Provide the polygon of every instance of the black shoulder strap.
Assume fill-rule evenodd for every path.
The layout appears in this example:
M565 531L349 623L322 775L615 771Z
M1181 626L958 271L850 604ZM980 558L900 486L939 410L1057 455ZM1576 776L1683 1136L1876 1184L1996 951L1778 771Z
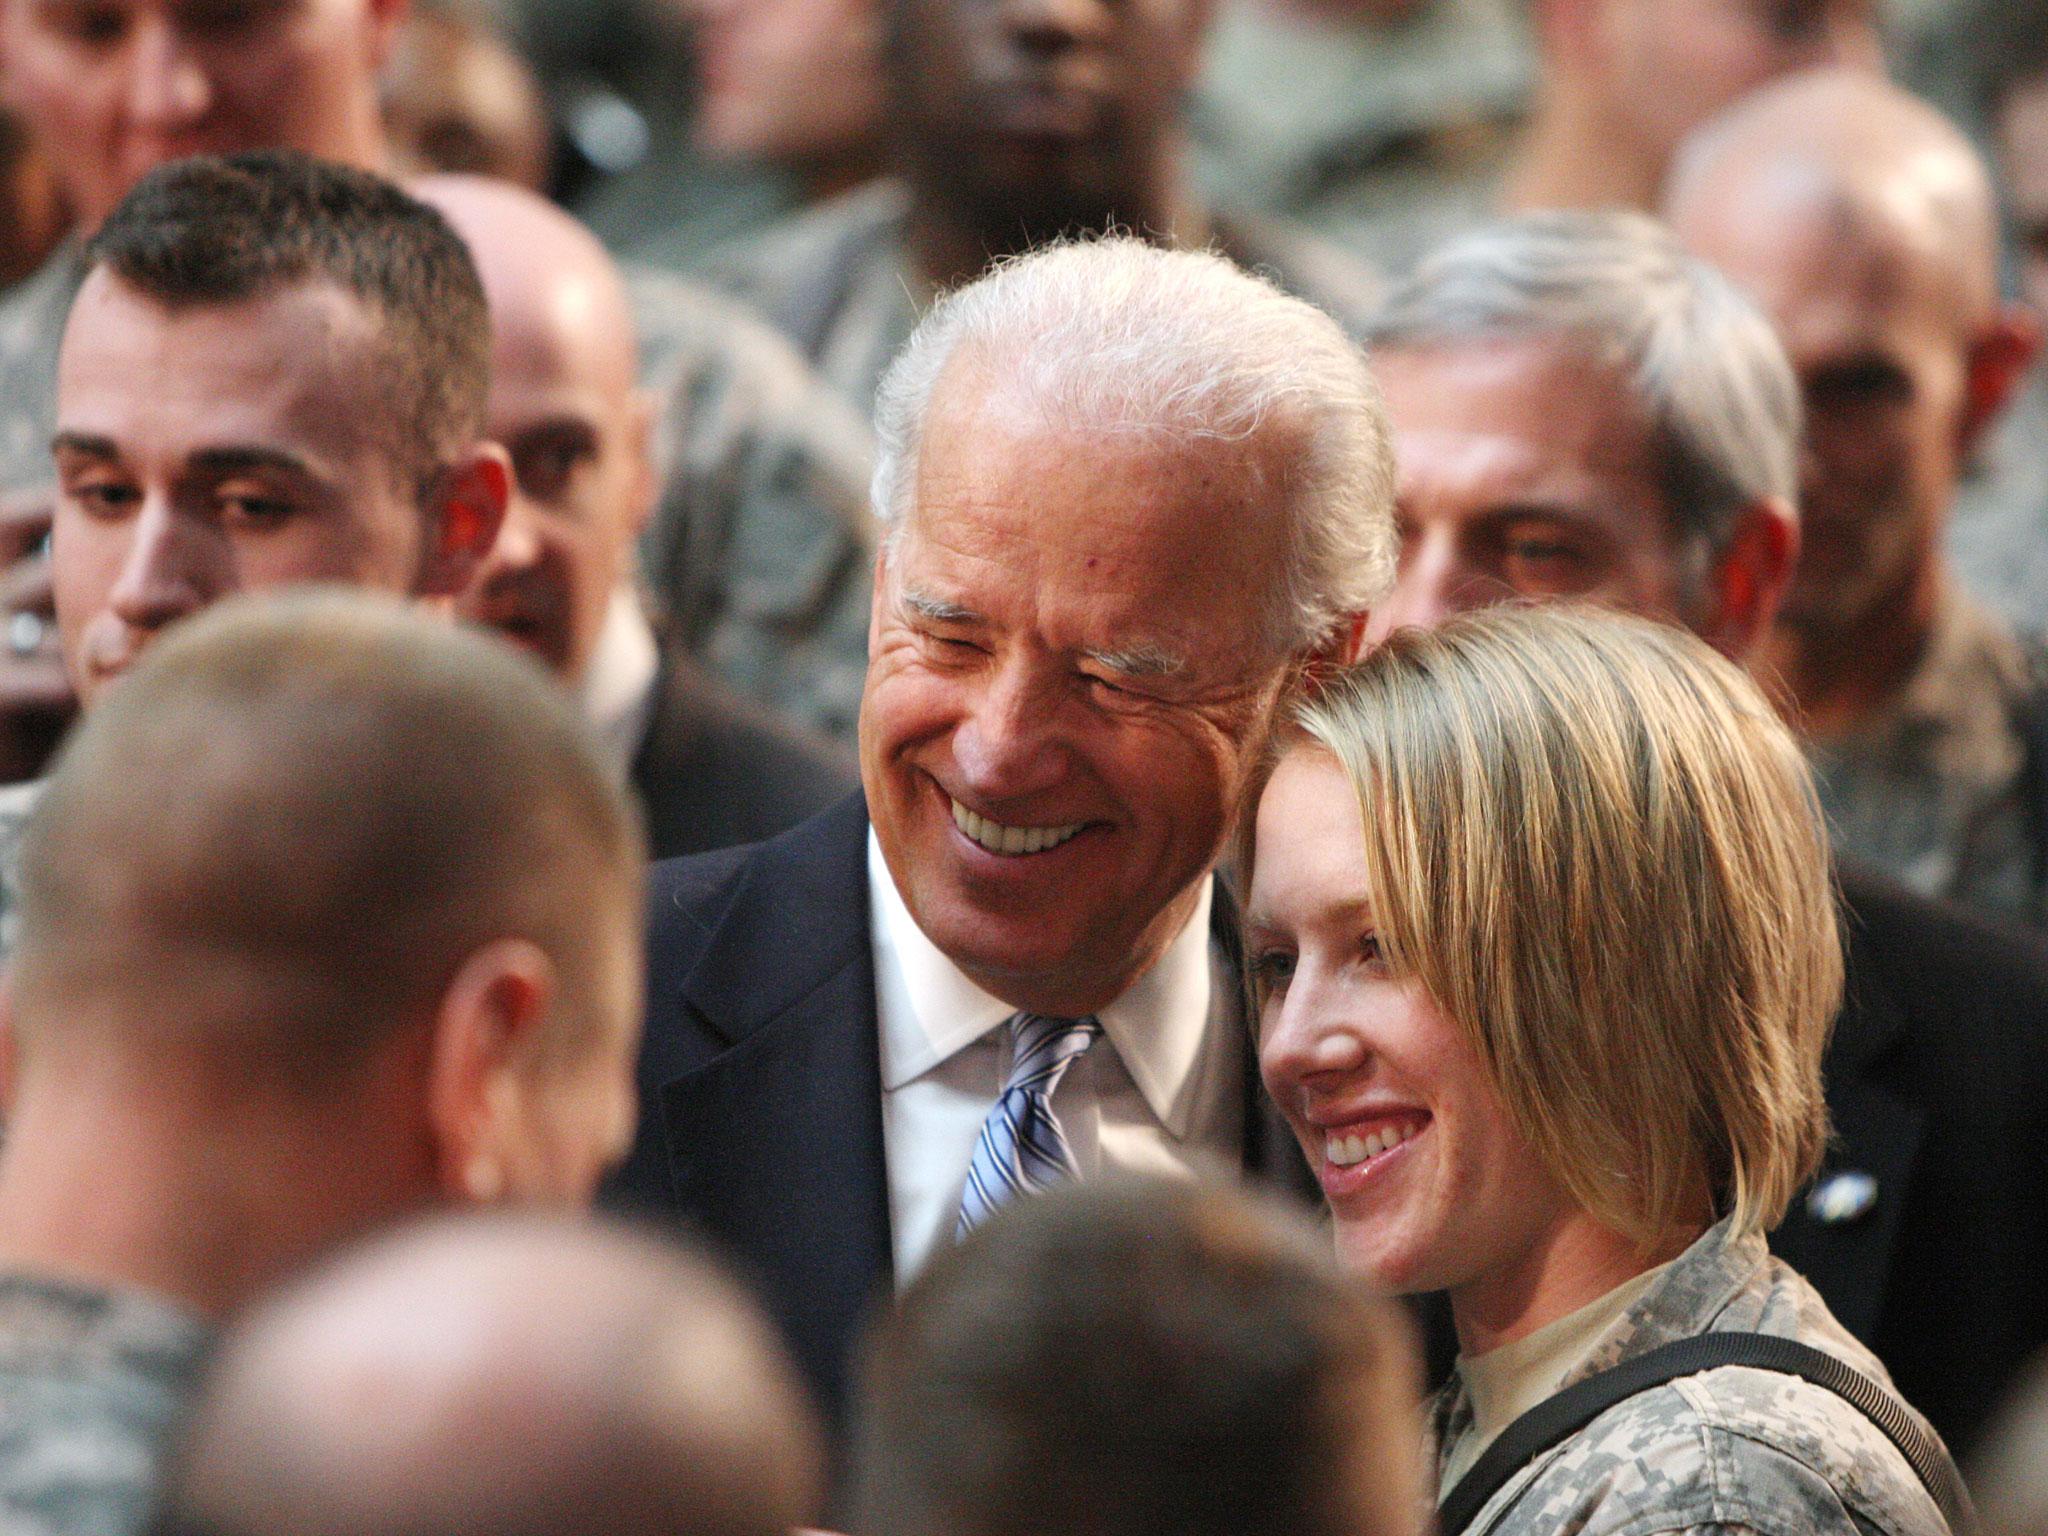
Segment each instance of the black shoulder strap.
M1662 1346L1571 1385L1512 1422L1445 1497L1439 1510L1439 1536L1459 1536L1486 1504L1520 1469L1624 1400L1667 1382L1723 1366L1744 1366L1795 1376L1842 1398L1870 1419L1897 1447L1938 1506L1955 1536L1967 1536L1974 1528L1974 1512L1959 1475L1944 1448L1907 1410L1895 1394L1827 1353L1786 1338L1745 1332L1709 1332Z

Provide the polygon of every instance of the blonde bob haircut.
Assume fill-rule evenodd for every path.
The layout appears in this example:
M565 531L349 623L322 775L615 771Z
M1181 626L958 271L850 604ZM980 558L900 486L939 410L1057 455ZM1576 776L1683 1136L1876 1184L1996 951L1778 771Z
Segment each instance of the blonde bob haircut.
M1483 1061L1512 1119L1571 1198L1646 1250L1697 1223L1703 1187L1739 1233L1772 1228L1818 1165L1828 1131L1820 1062L1842 989L1842 954L1824 825L1803 755L1752 680L1692 635L1621 614L1552 604L1495 608L1454 619L1432 633L1405 629L1298 709L1280 750L1310 741L1336 758L1360 796L1370 906L1393 973L1415 978ZM1256 852L1249 816L1239 842L1246 879Z

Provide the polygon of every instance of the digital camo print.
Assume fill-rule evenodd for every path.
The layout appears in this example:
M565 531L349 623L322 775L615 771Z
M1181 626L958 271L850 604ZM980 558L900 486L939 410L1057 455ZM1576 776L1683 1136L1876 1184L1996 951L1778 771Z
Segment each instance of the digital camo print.
M1617 1405L1512 1478L1476 1516L1466 1536L1630 1536L1736 1528L1776 1536L1858 1533L1862 1536L1945 1536L1949 1527L1901 1453L1875 1424L1838 1396L1793 1377L1746 1367L1722 1367L1651 1389ZM1880 1363L1838 1324L1809 1284L1769 1253L1760 1235L1731 1240L1725 1221L1693 1244L1601 1340L1558 1389L1664 1344L1710 1331L1749 1331L1788 1337L1831 1354L1880 1383L1890 1384ZM1472 1427L1471 1405L1456 1374L1432 1406L1440 1467Z
M15 1275L0 1277L0 1528L10 1536L126 1536L143 1528L149 1516L161 1455L197 1373L208 1335L203 1325L155 1299Z
M850 740L864 674L872 553L867 498L873 446L864 420L822 383L779 335L728 299L672 274L637 268L626 275L641 344L643 384L655 395L660 490L642 551L653 598L693 654L740 692L831 735ZM0 493L46 490L55 478L48 444L54 429L57 355L69 309L87 269L72 245L0 300Z

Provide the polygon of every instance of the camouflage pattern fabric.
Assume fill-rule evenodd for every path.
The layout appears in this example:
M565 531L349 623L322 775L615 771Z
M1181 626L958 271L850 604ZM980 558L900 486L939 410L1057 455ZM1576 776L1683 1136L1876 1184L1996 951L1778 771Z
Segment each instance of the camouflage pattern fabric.
M1821 796L1838 848L1926 895L1958 900L2010 919L2043 921L2038 879L2041 827L2028 785L2024 716L2039 700L2048 668L2039 645L2024 639L1958 587L1943 594L1926 651L1895 698L1852 736L1814 745L1811 753Z
M775 332L714 292L672 274L636 268L627 277L643 351L643 383L657 395L661 492L642 550L653 595L691 653L740 692L834 737L850 739L864 673L872 545L866 501L873 449L864 421L823 385ZM54 423L56 357L67 315L85 272L76 248L68 248L0 303L0 492L46 488L53 476L48 446Z
M1746 1367L1722 1367L1651 1389L1615 1406L1512 1477L1474 1518L1466 1536L1626 1536L1744 1529L1772 1536L1946 1536L1947 1523L1903 1456L1876 1425L1838 1396L1793 1377ZM1768 1252L1761 1234L1734 1239L1724 1220L1689 1247L1558 1384L1559 1389L1664 1344L1710 1331L1749 1331L1788 1337L1824 1351L1886 1386L1884 1368L1838 1324L1811 1286ZM1473 1428L1472 1407L1459 1375L1454 1374L1430 1410L1441 1468Z
M161 1454L196 1375L209 1334L204 1325L158 1300L16 1274L0 1277L0 1527L11 1536L126 1536L143 1528L149 1515Z
M902 183L885 178L821 204L729 253L724 262L704 272L773 322L823 377L869 420L880 379L935 297L931 284L913 268L903 245L910 198ZM1361 332L1384 293L1379 277L1361 261L1297 225L1264 216L1224 212L1213 216L1214 247L1243 266L1264 270L1277 284L1323 308L1354 334Z

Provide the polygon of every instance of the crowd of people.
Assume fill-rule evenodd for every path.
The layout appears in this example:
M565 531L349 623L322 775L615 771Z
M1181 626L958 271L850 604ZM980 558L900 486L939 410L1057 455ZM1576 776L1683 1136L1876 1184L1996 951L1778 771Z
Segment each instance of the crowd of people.
M2048 1506L2048 14L2034 0L0 0L0 1532L25 1536L655 1536L1481 1536L2042 1536Z

